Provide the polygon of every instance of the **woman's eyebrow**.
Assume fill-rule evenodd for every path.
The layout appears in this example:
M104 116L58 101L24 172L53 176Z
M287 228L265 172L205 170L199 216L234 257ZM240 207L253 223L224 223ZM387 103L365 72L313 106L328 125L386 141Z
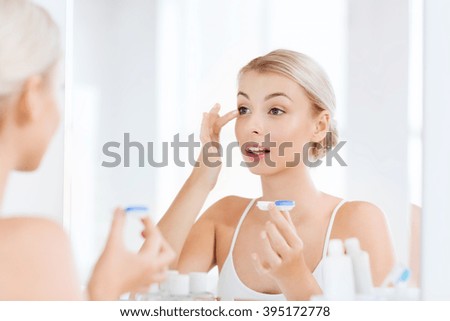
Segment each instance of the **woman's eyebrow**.
M237 95L237 96L241 95L250 100L249 96L245 93L241 91L239 91Z
M293 100L290 97L284 93L280 92L278 92L270 94L265 97L265 101L266 101L272 98L276 97L281 96L285 97L291 101ZM241 91L239 91L237 95L237 96L241 95L250 100L249 96L245 93Z
M272 98L276 97L281 96L285 97L291 101L293 100L290 97L284 93L280 92L276 92L266 96L265 99L266 101Z

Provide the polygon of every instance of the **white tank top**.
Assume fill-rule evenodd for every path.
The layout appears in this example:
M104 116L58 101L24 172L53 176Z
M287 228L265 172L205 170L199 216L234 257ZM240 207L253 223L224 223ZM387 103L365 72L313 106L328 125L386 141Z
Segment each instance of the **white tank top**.
M242 223L256 199L252 199L241 216L234 233L228 255L223 265L219 275L218 288L218 295L222 301L231 301L236 299L249 300L286 300L285 296L282 293L278 294L267 294L256 291L246 286L240 279L235 269L232 255L235 243ZM325 241L322 253L322 258L315 269L312 273L321 288L323 284L322 270L323 260L327 254L327 250L332 227L336 214L339 209L345 202L345 200L341 200L332 213L326 234Z

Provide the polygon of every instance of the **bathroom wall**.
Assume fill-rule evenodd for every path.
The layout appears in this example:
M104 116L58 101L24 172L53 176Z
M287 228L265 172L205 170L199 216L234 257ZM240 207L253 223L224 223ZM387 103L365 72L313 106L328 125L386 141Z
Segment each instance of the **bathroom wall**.
M346 175L349 198L367 200L379 206L385 212L390 225L399 261L408 263L410 197L408 173L409 102L409 17L409 0L390 1L386 0L349 0L348 61L349 65L348 82L347 129L345 133L348 164Z

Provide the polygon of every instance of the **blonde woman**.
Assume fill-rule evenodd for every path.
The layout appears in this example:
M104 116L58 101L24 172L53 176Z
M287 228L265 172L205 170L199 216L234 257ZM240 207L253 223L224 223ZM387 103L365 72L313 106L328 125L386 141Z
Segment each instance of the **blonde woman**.
M346 201L338 197L319 191L312 180L306 162L297 160L300 153L303 158L303 146L309 146L307 152L310 161L319 160L339 141L335 119L335 96L331 85L324 71L315 61L303 54L287 50L277 50L252 60L239 72L236 110L220 117L218 104L204 116L201 133L202 144L218 142L221 128L235 118L235 134L245 160L252 174L260 176L262 195L256 199L233 196L225 197L214 204L195 222L196 217L209 193L215 185L221 168L208 166L203 154L199 157L200 166L195 168L170 208L158 224L163 234L177 253L177 261L171 266L183 272L208 271L217 264L219 271L218 295L223 299L268 300L308 300L311 296L322 293L322 266L328 243L331 238L344 239L357 236L363 249L369 253L373 280L375 285L379 285L393 266L395 258L389 230L383 212L374 205L363 201ZM272 201L279 200L295 200L296 207L289 212L281 212L272 206L269 211L262 211L255 206L258 200ZM271 147L264 138L270 134Z
M11 171L33 171L38 167L45 151L59 123L59 116L55 93L58 82L58 62L61 56L58 30L51 18L43 9L26 0L0 0L0 205L6 186L8 176ZM76 276L68 237L60 226L48 220L23 216L14 218L0 218L0 300L77 300L82 298L81 288ZM88 299L116 300L123 293L136 290L162 280L165 276L165 271L173 257L173 253L157 230L148 219L143 220L145 233L148 237L139 253L132 253L125 250L122 238L122 232L125 218L123 210L118 208L115 213L109 237L105 248L95 268L88 286Z

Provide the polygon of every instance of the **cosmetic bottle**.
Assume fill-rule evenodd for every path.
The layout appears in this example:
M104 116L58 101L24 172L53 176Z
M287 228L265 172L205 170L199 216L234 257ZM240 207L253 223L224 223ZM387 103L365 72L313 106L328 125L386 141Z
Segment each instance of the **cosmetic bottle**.
M214 301L215 299L214 295L208 291L208 274L204 272L193 272L189 274L190 292L191 300L196 301Z
M360 299L370 299L374 294L374 290L370 266L370 262L368 253L361 250L359 240L356 238L350 238L345 240L345 245L346 251L352 262L354 280L355 284L355 290Z
M328 256L324 259L323 272L323 278L324 284L323 289L325 300L355 300L355 295L353 274L352 261L344 252L343 242L339 239L331 239L329 243L328 252Z
M167 278L159 284L159 290L161 298L161 300L170 300L169 286L171 281L175 276L179 274L178 271L174 270L171 270L167 271Z
M190 301L191 299L189 293L189 275L181 274L175 274L177 275L173 275L169 281L169 295L168 300L173 301Z

